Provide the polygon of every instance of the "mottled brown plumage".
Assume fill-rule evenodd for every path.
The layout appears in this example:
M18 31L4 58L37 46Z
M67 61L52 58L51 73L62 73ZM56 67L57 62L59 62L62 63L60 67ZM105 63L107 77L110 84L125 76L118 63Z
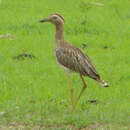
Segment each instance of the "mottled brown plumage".
M80 49L72 46L68 44L64 47L60 48L56 48L55 51L56 57L58 62L62 65L70 69L71 71L79 73L84 76L90 76L88 77L92 78L96 80L100 79L100 77L99 75L96 71L96 70L92 64L88 56L83 53Z
M55 56L57 60L58 63L60 64L67 74L67 78L69 75L70 72L75 72L79 73L83 83L83 87L74 105L73 92L73 90L70 84L69 78L68 78L68 82L70 89L71 95L71 99L73 108L74 108L78 101L81 95L85 89L86 88L86 84L83 78L83 76L87 76L97 81L103 85L105 87L109 86L102 80L101 79L95 68L91 62L88 56L81 50L80 49L73 46L67 42L64 38L63 32L64 30L64 19L61 15L57 14L53 14L49 16L49 18L39 21L42 22L50 22L55 25L56 29L55 42Z

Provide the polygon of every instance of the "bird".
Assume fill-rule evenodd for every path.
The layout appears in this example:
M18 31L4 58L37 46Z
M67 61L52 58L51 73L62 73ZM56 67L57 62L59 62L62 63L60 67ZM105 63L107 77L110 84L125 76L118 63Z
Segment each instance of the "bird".
M73 110L74 109L80 98L83 93L87 87L87 85L84 79L85 75L86 76L99 82L102 86L107 87L108 87L108 84L103 80L102 80L100 76L96 70L90 59L87 54L86 54L80 49L74 46L67 41L65 40L64 35L64 17L57 13L53 13L55 14L50 14L47 18L40 20L41 23L48 22L52 23L55 27L56 28L55 39L55 54L56 60L58 63L63 69L66 73L68 85L70 90L70 95L72 106ZM74 94L73 88L71 84L70 78L70 74L73 72L74 72L78 73L80 77L82 82L83 82L83 86L80 92L75 101L74 100Z

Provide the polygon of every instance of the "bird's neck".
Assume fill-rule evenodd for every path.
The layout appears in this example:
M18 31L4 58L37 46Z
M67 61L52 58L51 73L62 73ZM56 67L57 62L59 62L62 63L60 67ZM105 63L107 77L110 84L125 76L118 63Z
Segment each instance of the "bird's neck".
M62 23L57 24L55 25L56 27L55 42L56 47L55 45L56 48L62 47L65 47L68 43L67 42L64 38L64 24Z
M61 40L64 39L64 33L63 35L64 31L64 27L63 23L59 23L55 25L56 29L55 39L57 40Z

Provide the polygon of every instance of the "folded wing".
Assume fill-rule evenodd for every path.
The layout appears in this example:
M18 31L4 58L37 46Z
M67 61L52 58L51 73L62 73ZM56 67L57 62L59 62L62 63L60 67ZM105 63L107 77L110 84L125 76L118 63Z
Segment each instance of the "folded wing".
M66 67L75 72L81 73L80 74L85 76L86 75L96 80L100 79L100 77L96 70L92 64L88 56L83 53L85 52L83 52L78 48L71 46L66 46L68 47L60 48L56 48L55 50L55 54L58 62L62 65Z

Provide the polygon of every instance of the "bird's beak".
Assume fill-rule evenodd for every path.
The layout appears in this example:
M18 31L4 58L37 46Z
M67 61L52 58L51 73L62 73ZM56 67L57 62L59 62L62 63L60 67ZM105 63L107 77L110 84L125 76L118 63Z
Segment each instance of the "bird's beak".
M39 21L42 23L43 22L49 22L50 20L51 19L47 18Z

